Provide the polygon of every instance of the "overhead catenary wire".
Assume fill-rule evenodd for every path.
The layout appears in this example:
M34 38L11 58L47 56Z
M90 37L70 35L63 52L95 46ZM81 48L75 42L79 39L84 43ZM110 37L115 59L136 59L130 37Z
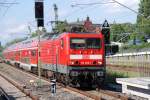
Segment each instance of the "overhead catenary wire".
M11 4L20 4L16 2L0 2L0 4L6 5Z
M76 12L81 12L79 11L86 9L84 8L88 8L86 7L85 6L81 7L78 6L79 8L72 11L65 15L65 16L59 18L63 18L67 19L69 17L74 16L72 15L76 14ZM103 4L116 3L114 2L97 2L93 3L84 4L82 5L86 5L90 4L94 6L89 6L88 7L89 8L93 7L91 8L93 9L95 4L97 7L98 5ZM81 6L82 4L81 5L76 3L76 4L70 6L73 7L77 7L78 4L79 5ZM46 25L47 26L49 26L49 23L52 21L48 21Z
M125 5L121 3L116 0L111 0L113 1L121 6L122 6L133 12L137 14L140 14L141 16L145 16L144 15L136 11Z
M73 6L71 7L81 6L94 5L105 4L114 3L116 2L99 2L101 3L97 2L96 3L92 3L82 4L78 4L78 3L70 6Z
M4 18L10 7L15 4L20 4L15 2L17 1L15 0L14 1L10 3L4 2L0 2L0 4L7 4L8 5L2 16L1 21L2 19L3 18Z
M69 13L63 17L61 18L66 18L70 17L79 12L82 10L82 11L87 9L84 9L87 8L89 9L90 8L94 9L94 6L102 5L112 3L116 3L114 2L94 2L96 3L92 3L80 4L79 3L73 4L71 6L72 8L77 7L79 8L77 9L76 9ZM92 5L93 6L84 7L88 5ZM83 7L80 7L81 6Z
M0 7L8 7L8 6L0 4Z
M144 15L140 13L135 10L134 10L131 8L127 6L122 3L121 3L116 0L112 0L108 2L102 2L98 3L100 2L93 3L89 3L83 4L84 3L81 4L77 3L79 4L70 5L73 7L86 6L91 6L99 4L103 4L116 3L125 8L133 12L138 15L144 16Z
M101 0L101 2L87 3L88 4L80 4L76 3L71 5L72 8L78 7L78 9L76 9L66 14L65 16L59 18L65 18L66 19L73 16L75 14L80 12L80 11L91 9L95 9L96 6L100 5L104 5L112 3L116 3L114 2L102 2L103 1L105 0ZM50 21L48 21L47 24L48 27L50 22ZM88 5L92 5L93 6L84 7ZM83 7L80 7L81 6ZM89 9L87 9L87 8L88 8ZM88 15L88 14L87 13L87 15Z

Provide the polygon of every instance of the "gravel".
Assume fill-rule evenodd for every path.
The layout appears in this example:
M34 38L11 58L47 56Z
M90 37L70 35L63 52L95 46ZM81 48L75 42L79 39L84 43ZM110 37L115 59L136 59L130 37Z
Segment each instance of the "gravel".
M1 73L10 79L14 81L20 85L21 86L22 86L27 90L31 92L32 92L32 94L37 96L41 99L39 100L91 100L91 99L87 97L75 92L71 92L68 90L66 90L66 89L59 86L57 86L57 90L56 90L57 92L53 95L50 91L50 83L46 81L41 79L42 86L40 88L37 84L39 79L38 78L28 74L24 72L22 72L16 69L9 65L5 64L0 64L0 73ZM30 80L33 80L34 82L35 83L30 83Z

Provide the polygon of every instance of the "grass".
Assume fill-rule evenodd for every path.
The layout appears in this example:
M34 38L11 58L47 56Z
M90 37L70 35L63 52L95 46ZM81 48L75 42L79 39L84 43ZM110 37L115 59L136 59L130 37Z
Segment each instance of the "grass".
M125 74L120 72L116 72L108 70L107 69L106 76L106 80L104 80L108 83L116 83L116 78L125 78L129 77Z
M0 52L0 57L3 57L2 52Z
M116 78L125 78L134 77L138 77L139 75L139 73L137 72L126 72L122 70L121 72L121 70L117 70L107 69L106 74L106 80L104 80L108 83L116 83Z

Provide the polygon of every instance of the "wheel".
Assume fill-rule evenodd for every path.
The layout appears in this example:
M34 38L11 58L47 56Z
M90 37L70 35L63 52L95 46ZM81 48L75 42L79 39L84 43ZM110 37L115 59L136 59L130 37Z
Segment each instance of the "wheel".
M65 86L69 85L70 80L69 82L69 76L68 75L64 75L64 84Z
M37 69L38 68L32 67L31 68L31 72L35 74L38 74Z
M104 88L105 84L104 86L104 79L100 78L96 80L96 87L99 91L100 88Z

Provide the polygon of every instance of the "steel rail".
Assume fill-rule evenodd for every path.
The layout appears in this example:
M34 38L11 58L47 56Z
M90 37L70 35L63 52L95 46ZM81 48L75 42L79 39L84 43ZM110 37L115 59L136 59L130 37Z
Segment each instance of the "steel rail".
M1 86L0 89L0 97L3 96L6 98L4 99L10 100L8 95Z
M39 97L37 96L35 96L30 92L26 90L21 86L19 85L15 82L6 77L0 73L1 78L2 77L6 80L17 88L22 92L25 94L27 95L25 96L29 96L32 100L39 100Z
M82 95L90 98L96 100L101 100L103 99L99 96L89 93L86 92L75 88L73 88L69 86L65 86L61 83L58 83L57 81L57 85L67 89L70 91L70 90L74 92L78 93ZM30 74L28 75L33 76L37 78L38 78L38 75L32 73L27 71L25 71L21 69L19 69L13 66L10 67L14 68L17 69L17 70L22 72L26 74ZM50 80L44 77L42 77L40 78L49 83L50 83ZM34 100L36 100L35 98Z
M104 100L104 98L100 96L87 92L79 89L68 86L64 86L62 83L58 83L57 81L57 85L67 89L70 91L70 90L74 92L78 93L85 96L95 100ZM114 98L122 100L129 100L129 97L127 96L121 95L107 91L100 89L101 90L97 92L104 94L105 95L107 95ZM37 78L38 78L38 75L32 73L27 71L25 71L21 69L19 69L13 66L10 67L14 68L17 69L17 70L22 72L26 74L28 74ZM50 83L50 80L44 77L42 77L40 78ZM35 100L39 100L37 99L32 99Z

